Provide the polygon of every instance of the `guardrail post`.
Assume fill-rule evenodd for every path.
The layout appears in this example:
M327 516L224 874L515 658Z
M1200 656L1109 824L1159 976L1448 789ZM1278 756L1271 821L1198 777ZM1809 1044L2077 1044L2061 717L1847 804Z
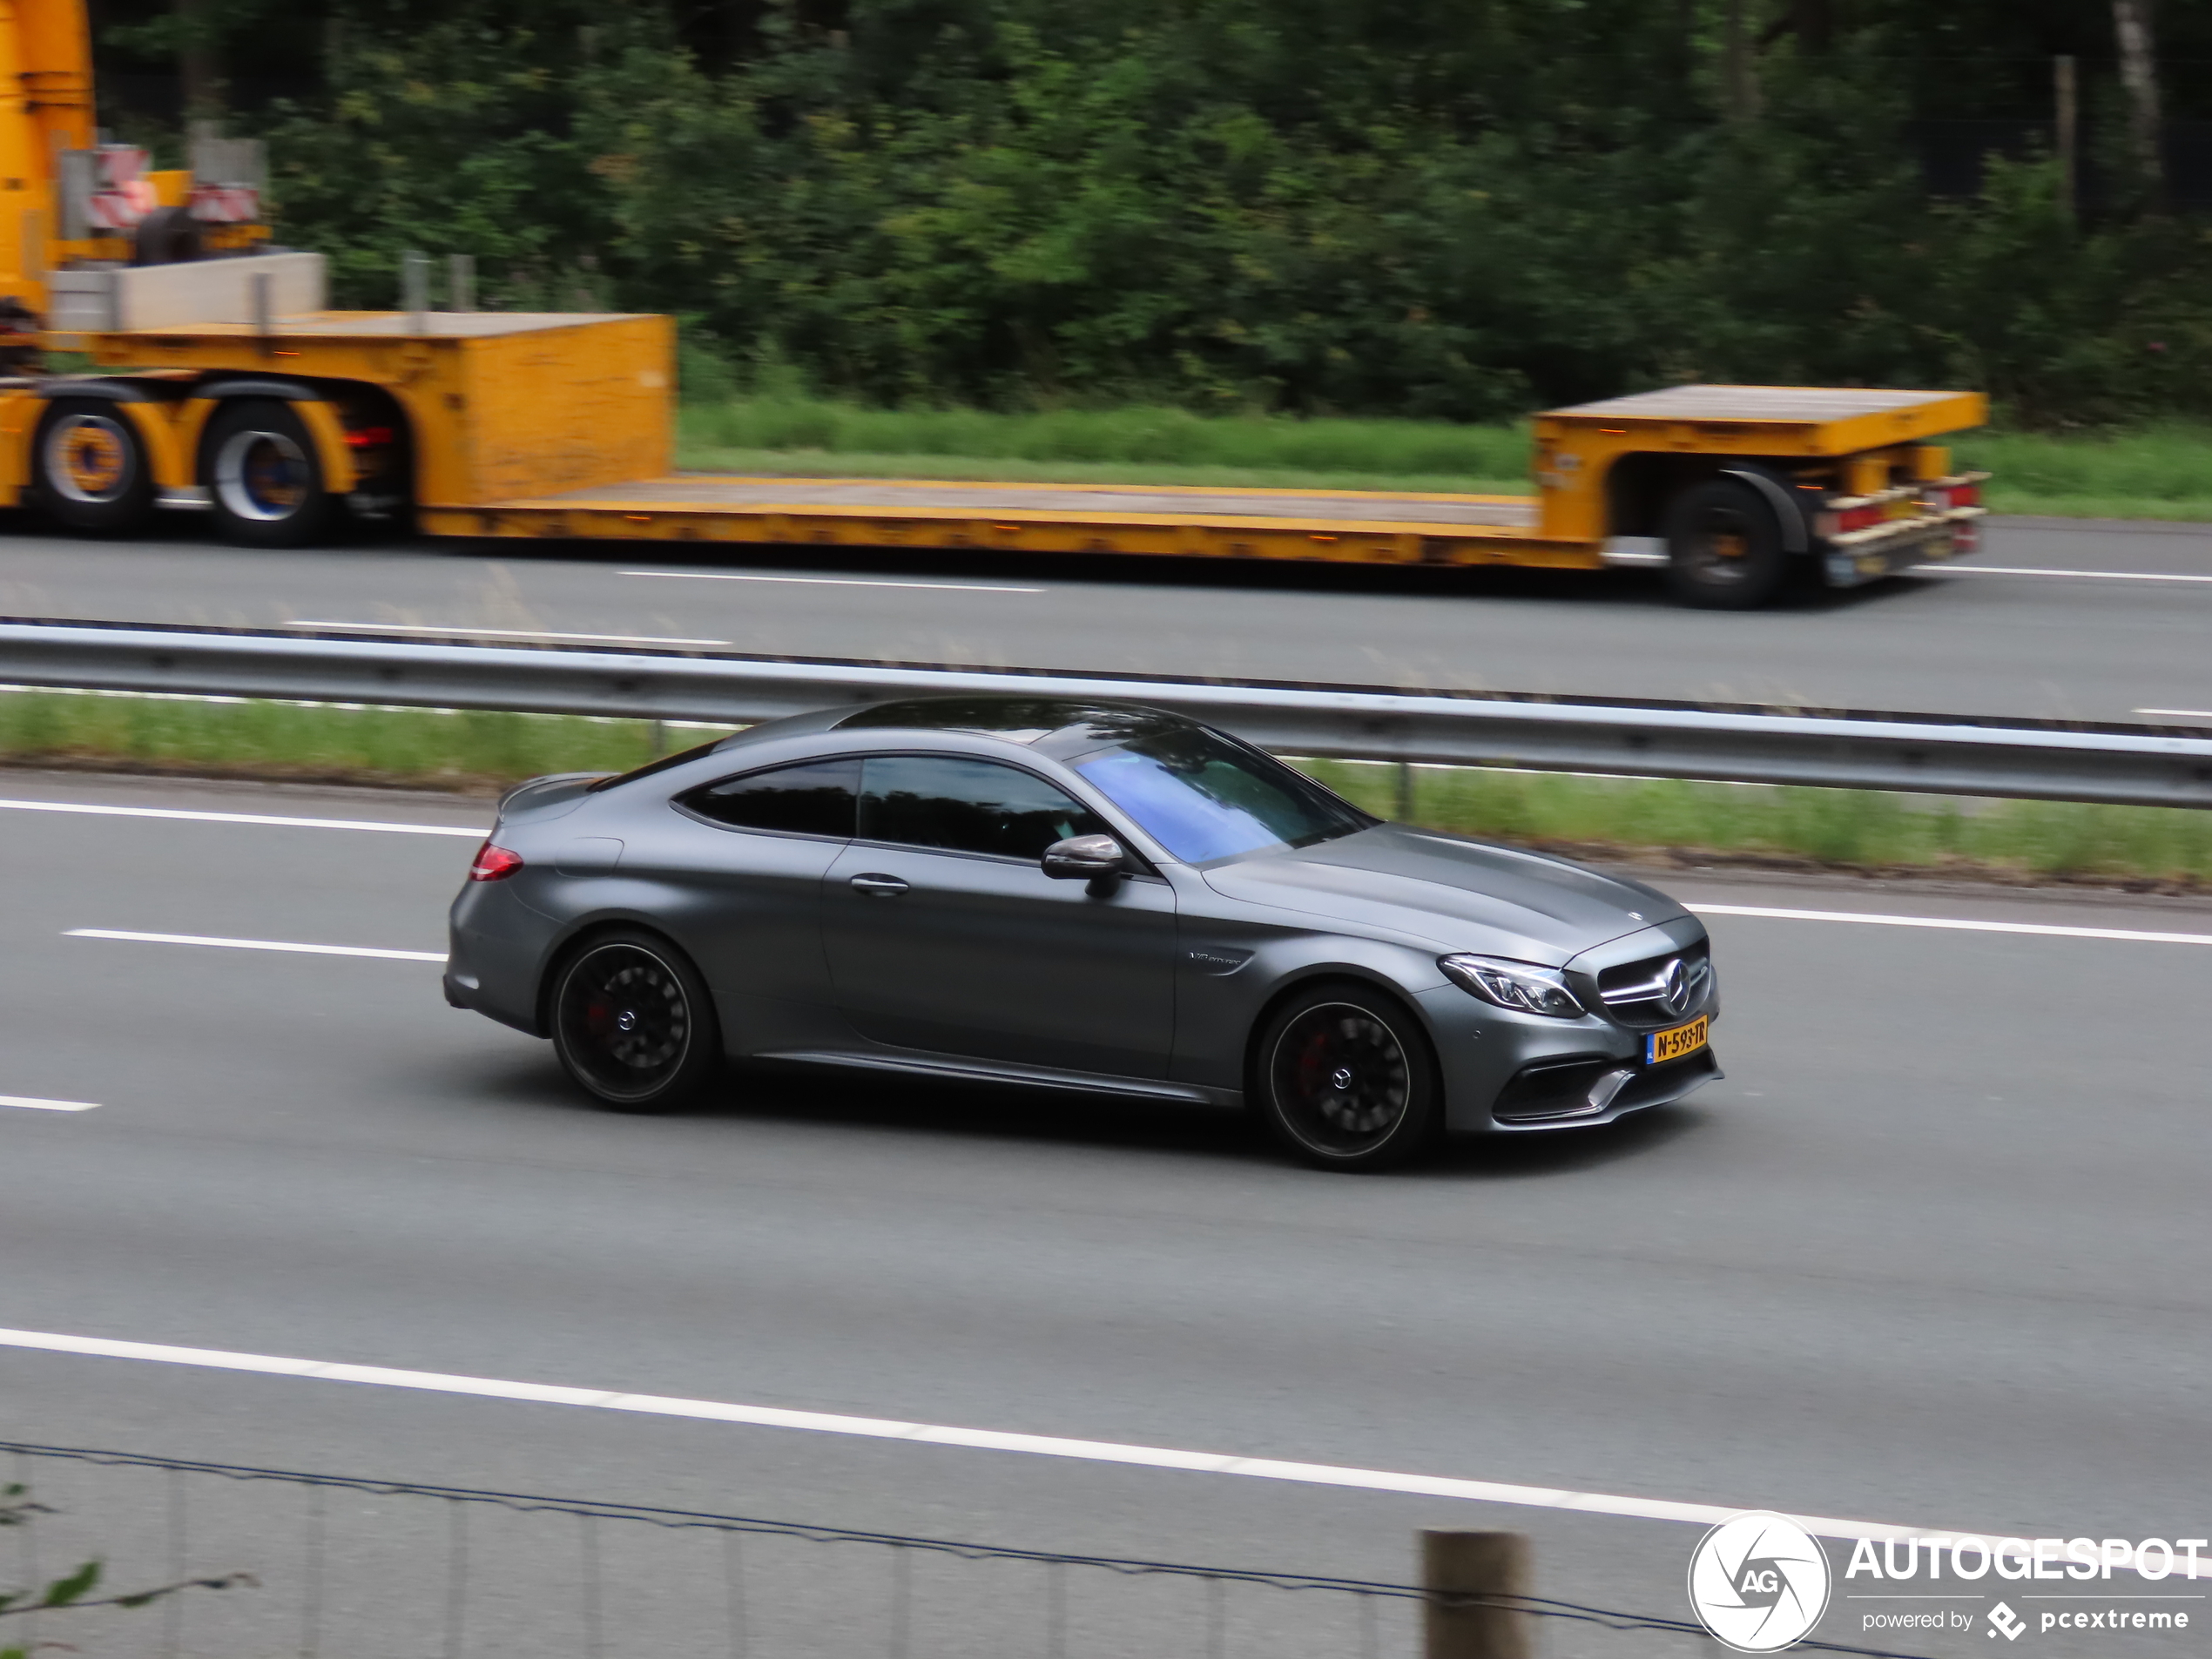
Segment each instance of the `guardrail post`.
M1534 1659L1531 1620L1519 1602L1529 1588L1531 1554L1527 1536L1514 1533L1432 1531L1422 1532L1422 1583L1428 1595L1424 1620L1424 1659Z

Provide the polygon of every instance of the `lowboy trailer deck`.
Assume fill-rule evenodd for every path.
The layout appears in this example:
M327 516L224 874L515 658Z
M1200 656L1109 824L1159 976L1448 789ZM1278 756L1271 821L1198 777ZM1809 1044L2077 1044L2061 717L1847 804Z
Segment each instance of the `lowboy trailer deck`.
M1980 475L1952 473L1946 450L1923 441L1985 420L1983 401L1973 395L1696 385L1554 411L1537 420L1539 495L1511 496L674 475L422 513L424 528L446 534L934 548L1572 570L1674 565L1678 550L1704 536L1706 560L1737 562L1739 583L1796 556L1817 556L1817 577L1829 586L1852 586L1973 547ZM1702 513L1679 523L1678 499L1708 485Z

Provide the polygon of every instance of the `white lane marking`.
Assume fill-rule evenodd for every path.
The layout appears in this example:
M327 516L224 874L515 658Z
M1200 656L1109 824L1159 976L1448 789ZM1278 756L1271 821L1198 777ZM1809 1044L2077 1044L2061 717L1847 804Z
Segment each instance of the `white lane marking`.
M445 962L446 954L371 948L89 928L65 930L64 936L113 941L407 961Z
M0 1095L0 1107L5 1107L67 1112L82 1112L98 1109L98 1103Z
M2011 567L1935 563L1910 566L1912 573L1936 575L1973 574L2191 583L2212 583L2212 574L2136 572L2075 570L2037 567Z
M2140 708L2133 711L2135 714L2175 717L2199 720L2212 720L2212 711L2155 708Z
M288 620L280 625L287 628L395 633L410 633L458 637L491 637L539 640L678 645L725 645L732 643L726 639L655 637L504 629L464 625L446 626L400 624L389 623Z
M487 832L483 829L368 820L358 820L30 800L0 799L0 809L279 826L465 837L481 840Z
M1708 1525L1731 1518L1746 1507L1696 1503L1157 1447L887 1420L768 1406L610 1391L1 1328L0 1346L393 1387L432 1393L584 1407L954 1447L1019 1453L1089 1461ZM1817 1534L1840 1539L1952 1539L1981 1534L1853 1520L1801 1515L1795 1518ZM2212 1575L2212 1561L2199 1567L2200 1575Z
M971 583L880 578L843 578L729 572L625 570L621 575L637 577L829 585L853 585L1029 594L1047 593L1049 589L995 583Z
M1698 903L1684 906L1695 914L1939 929L2125 941L2212 946L2212 934L2109 928L1774 907Z

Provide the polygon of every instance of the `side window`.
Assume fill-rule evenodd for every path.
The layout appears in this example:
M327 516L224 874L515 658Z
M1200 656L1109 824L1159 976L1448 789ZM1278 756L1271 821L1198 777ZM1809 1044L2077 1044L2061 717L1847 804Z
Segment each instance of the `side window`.
M1105 822L1056 787L1013 766L954 757L896 756L868 758L865 762L858 831L860 839L1036 860L1053 842L1073 836L1111 833Z
M678 798L679 804L702 817L732 828L775 831L848 839L854 833L856 798L861 765L858 759L841 759L790 765L746 774L696 788Z

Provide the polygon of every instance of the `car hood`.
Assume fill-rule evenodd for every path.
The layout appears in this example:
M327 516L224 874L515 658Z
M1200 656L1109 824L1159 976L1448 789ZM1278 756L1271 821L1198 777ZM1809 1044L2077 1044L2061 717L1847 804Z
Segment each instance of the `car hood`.
M1559 966L1581 952L1647 927L1683 918L1683 907L1656 890L1551 857L1397 825L1384 825L1312 847L1246 859L1203 872L1206 884L1225 897L1423 939L1443 949L1478 951Z

